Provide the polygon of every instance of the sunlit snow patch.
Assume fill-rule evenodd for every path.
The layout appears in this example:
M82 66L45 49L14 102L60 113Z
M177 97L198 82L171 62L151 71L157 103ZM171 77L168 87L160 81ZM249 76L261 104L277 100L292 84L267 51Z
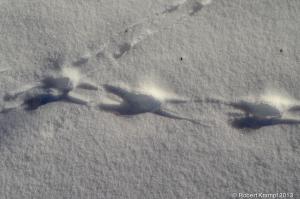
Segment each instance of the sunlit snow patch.
M201 0L200 3L204 6L211 4L212 0Z
M139 91L143 93L151 96L163 102L169 99L176 98L180 99L179 98L179 96L178 96L174 93L167 91L156 84L152 82L148 81L141 83L140 84L138 88L138 92Z
M74 85L78 85L79 82L81 78L81 75L78 69L69 67L65 67L63 68L62 69L62 76L65 77L69 78L72 82Z
M271 105L275 107L279 110L283 112L289 109L294 106L299 104L299 101L287 95L287 94L285 95L281 93L274 91L270 91L263 94L260 97L260 99L261 101Z

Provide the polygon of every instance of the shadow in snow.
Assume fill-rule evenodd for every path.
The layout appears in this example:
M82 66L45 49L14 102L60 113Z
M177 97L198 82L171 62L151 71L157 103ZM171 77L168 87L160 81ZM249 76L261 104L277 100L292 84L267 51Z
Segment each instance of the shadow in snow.
M55 95L50 92L46 93L40 94L36 96L35 96L25 99L22 105L21 106L26 110L30 111L38 109L41 106L54 102L64 99L64 96L62 95Z
M55 90L51 89L47 89L40 93L39 93L29 96L24 97L23 102L20 104L13 107L5 108L1 111L1 113L5 113L19 108L22 108L28 111L32 111L37 109L42 106L46 105L50 103L61 101L62 102L73 103L81 105L87 105L90 103L89 102L78 95L76 95L73 93L66 93L58 92Z
M244 117L240 118L236 118L231 121L231 126L237 129L258 129L266 126L281 125L295 125L300 124L300 120L292 119L283 119L277 118L263 119L252 117Z
M188 14L191 16L195 15L197 12L198 12L204 7L202 3L196 2L195 3L192 7L192 11Z
M285 118L282 111L281 111L275 106L266 103L258 102L249 102L244 100L240 100L236 102L228 102L219 99L207 98L205 102L213 103L222 104L230 106L243 112L243 114L239 113L234 113L230 115L235 119L230 120L231 126L238 129L258 129L266 126L281 125L281 124L290 125L300 124L300 119L289 118ZM294 106L286 112L295 112L300 110L300 106Z
M81 105L88 105L88 101L84 100L86 99L81 98L78 96L73 95L69 93L67 94L62 94L58 95L46 94L39 95L28 99L24 101L23 105L25 110L35 110L41 106L54 102L60 101L63 102L76 104Z
M293 112L299 112L300 110L300 105L294 105L296 106L292 106L288 111Z

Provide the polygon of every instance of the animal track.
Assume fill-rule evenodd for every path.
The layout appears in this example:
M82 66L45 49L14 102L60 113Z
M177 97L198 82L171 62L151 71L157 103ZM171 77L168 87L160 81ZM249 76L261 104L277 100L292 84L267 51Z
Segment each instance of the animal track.
M76 69L68 67L64 67L65 57L59 53L55 53L47 60L53 69L61 69L59 76L49 76L44 78L39 82L26 86L19 91L8 93L4 96L4 101L9 102L15 102L22 101L16 105L1 110L3 112L18 108L23 108L27 110L34 110L41 106L52 102L63 101L86 105L90 105L89 101L75 94L74 90L78 88L93 90L99 89L95 84L85 80L82 76ZM152 35L156 33L172 26L187 17L193 15L201 9L206 4L202 1L194 0L184 0L166 7L163 11L159 12L154 16L143 19L127 27L126 31L122 31L112 36L111 39L103 44L100 49L93 52L89 52L70 64L77 67L86 64L92 56L109 58L112 64L118 65L117 60L129 52L132 48ZM187 100L175 99L169 99L161 100L148 94L139 93L108 85L103 86L108 91L122 98L123 100L122 104L117 105L101 104L99 106L102 110L116 111L120 114L125 115L132 115L149 112L166 117L175 119L184 120L200 124L198 121L180 116L167 110L163 105L168 103L175 104L188 102ZM90 72L95 72L100 69L95 70Z
M283 108L277 104L272 104L272 101L267 101L260 99L252 101L241 100L230 102L224 100L212 98L206 98L206 102L212 103L216 103L225 105L230 106L243 112L244 115L237 114L235 118L230 122L234 128L242 129L246 128L251 129L255 129L260 128L264 126L268 126L282 124L300 124L300 118L296 118L291 113L299 110L300 105L292 104L284 108Z
M161 100L149 94L137 92L132 90L106 84L103 86L106 91L115 95L121 98L122 102L119 104L99 104L100 109L106 111L115 112L121 115L135 115L145 113L153 113L161 116L166 117L173 119L184 120L197 124L201 124L199 121L192 119L180 116L166 109L164 106L165 103L174 103L172 104L186 103L189 101L187 100L178 99L174 98L170 98L165 100Z
M54 102L61 101L83 105L88 105L89 102L79 96L76 96L76 94L71 92L67 93L61 92L57 90L53 89L48 89L34 88L29 91L26 91L25 95L23 95L22 99L22 103L11 107L5 107L0 111L3 113L19 108L22 108L26 110L35 110L41 106Z
M19 91L12 93L7 93L4 97L4 101L9 102L13 101L17 101L21 98L22 103L17 105L13 107L5 108L1 111L3 112L17 108L21 107L27 110L32 110L36 109L40 106L53 102L58 101L63 101L70 102L78 104L88 105L89 101L86 100L82 97L76 94L74 91L77 88L92 90L97 90L98 88L96 85L88 81L86 81L80 77L80 73L74 68L62 68L61 74L57 77L46 77L36 84L25 86L25 88Z
M87 63L92 56L101 57L105 57L111 60L113 64L118 64L118 60L134 48L138 44L154 34L172 26L185 18L189 16L193 16L200 11L203 7L211 2L210 0L184 0L167 6L164 10L158 13L153 17L149 17L139 21L127 27L125 31L122 31L112 36L110 40L104 43L96 52L86 53L77 60L71 63L74 66L81 66ZM5 106L0 112L4 112L19 108L23 108L27 110L34 110L43 105L53 102L62 101L84 105L90 105L91 102L73 92L78 88L90 90L96 90L99 88L94 84L84 79L76 69L62 66L65 61L65 57L60 54L55 54L47 61L56 69L61 69L60 76L49 76L44 78L39 82L35 84L26 86L18 92L8 93L3 97L6 102L21 102L16 105L8 107ZM300 120L292 115L300 110L300 105L294 104L283 108L266 101L261 100L255 101L240 100L236 101L228 101L217 99L208 98L206 102L226 105L242 111L244 114L234 118L230 123L234 128L243 129L255 129L267 126L282 124L300 124ZM99 108L103 110L116 112L121 115L135 115L145 113L152 113L173 119L184 120L199 124L201 123L193 119L180 116L166 109L165 105L169 103L174 104L188 103L189 100L170 98L162 100L152 95L106 84L103 89L119 97L123 100L120 104L100 104ZM1 74L10 69L0 69Z
M119 65L116 61L131 50L138 44L154 34L170 27L187 17L194 15L204 7L204 6L209 4L211 2L208 0L183 0L171 5L169 5L163 10L159 12L154 16L143 19L125 28L125 31L123 30L113 35L110 40L101 45L101 48L97 50L88 57L88 59L84 58L77 60L72 64L77 66L86 63L91 56L95 56L98 58L105 58L109 59L112 64ZM97 70L91 71L91 73L95 72L100 69L95 69Z

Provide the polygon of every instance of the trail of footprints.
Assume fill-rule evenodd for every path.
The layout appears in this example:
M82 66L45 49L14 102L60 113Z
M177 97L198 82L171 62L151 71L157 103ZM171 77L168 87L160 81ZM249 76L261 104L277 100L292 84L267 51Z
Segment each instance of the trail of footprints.
M197 103L216 103L220 105L230 106L245 113L241 115L235 116L231 123L233 127L242 129L247 128L254 129L266 126L281 124L300 124L300 120L293 117L286 117L287 113L293 113L300 110L300 105L294 104L285 109L281 109L268 102L260 100L252 101L239 100L237 101L229 101L213 98L208 98L201 100L187 100L176 97L169 97L162 99L157 98L149 93L129 88L107 84L101 85L106 92L117 96L121 99L121 103L98 103L78 94L77 89L83 89L91 91L96 91L100 88L85 77L89 74L81 74L77 68L85 64L94 56L97 58L106 58L110 60L112 64L118 66L118 60L138 44L150 36L169 27L180 21L186 17L195 15L198 12L206 5L210 3L210 0L183 0L171 5L167 6L164 10L156 14L156 16L146 18L130 26L113 36L111 40L102 45L101 48L93 52L89 52L70 64L71 66L59 66L56 75L46 76L39 81L31 85L27 85L19 90L6 93L3 98L4 104L0 110L1 114L17 109L34 110L49 103L61 101L92 107L105 111L113 112L119 115L135 115L145 113L152 113L161 116L173 119L184 120L197 124L204 125L200 121L187 117L181 116L166 108L166 104L181 104L194 102ZM1 69L0 74L10 70L8 69Z
M28 110L34 110L43 105L53 102L62 101L89 106L97 106L101 109L117 112L122 115L132 115L141 113L150 112L174 119L187 120L191 122L200 123L196 121L188 118L182 117L167 111L162 106L163 102L156 99L150 95L136 93L136 91L127 91L123 88L106 85L104 87L108 92L112 92L122 98L123 102L118 105L103 104L97 105L76 93L76 89L98 90L97 86L83 77L89 74L82 75L75 67L79 67L87 63L92 56L99 58L106 58L110 60L112 64L118 65L117 60L141 42L150 36L171 26L188 16L192 15L199 11L207 2L207 0L199 2L196 0L185 0L177 2L173 5L168 6L162 11L158 13L153 17L149 17L141 20L127 27L125 31L122 31L113 36L111 40L102 45L99 49L94 52L87 53L72 63L73 67L69 67L61 66L61 60L51 60L59 70L55 76L46 76L39 81L31 85L27 85L19 90L6 93L3 99L5 103L2 107L1 112L2 113L21 108ZM0 73L5 72L5 70L1 70Z
M188 17L194 15L201 10L204 6L209 4L211 0L181 0L172 5L166 6L166 8L159 12L153 17L148 17L126 27L126 29L119 32L112 36L110 40L101 45L98 49L93 52L88 53L83 56L74 62L73 63L74 65L79 66L84 64L88 62L91 57L95 57L98 59L108 59L113 66L118 66L118 59L125 55L143 41L155 34L169 28L183 20ZM94 73L99 69L97 69L88 73Z

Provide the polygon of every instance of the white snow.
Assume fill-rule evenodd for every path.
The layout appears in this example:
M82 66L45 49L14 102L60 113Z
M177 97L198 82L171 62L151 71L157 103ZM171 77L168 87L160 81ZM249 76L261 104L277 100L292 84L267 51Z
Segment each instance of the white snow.
M283 110L298 104L300 97L299 37L300 1L264 0L243 1L239 0L162 0L152 1L130 0L91 0L87 1L71 0L0 0L0 107L11 107L2 98L8 93L21 92L47 77L68 77L76 86L80 82L86 89L74 88L74 99L83 99L93 103L106 102L109 95L101 85L109 83L115 85L122 82L130 88L144 92L162 101L175 97L181 99L203 99L207 97L214 97L230 101L248 96L267 102ZM179 106L172 104L168 108L181 115L205 121L206 126L197 125L187 121L167 118L148 113L126 117L108 113L94 106L84 106L62 100L46 104L30 111L19 109L0 113L0 199L19 198L128 198L132 199L149 198L232 198L232 193L274 193L281 192L294 193L294 199L299 197L300 149L299 125L287 122L268 125L255 129L237 129L231 122L232 107L202 102L190 102ZM296 110L292 117L300 115Z

